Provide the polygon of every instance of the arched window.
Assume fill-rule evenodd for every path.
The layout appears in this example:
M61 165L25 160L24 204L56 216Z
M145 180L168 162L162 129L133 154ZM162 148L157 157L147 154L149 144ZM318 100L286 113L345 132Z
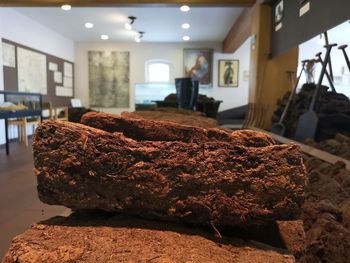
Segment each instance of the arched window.
M156 59L157 60L149 60L147 61L145 66L146 72L146 78L145 78L147 83L169 83L171 80L171 65L169 61Z

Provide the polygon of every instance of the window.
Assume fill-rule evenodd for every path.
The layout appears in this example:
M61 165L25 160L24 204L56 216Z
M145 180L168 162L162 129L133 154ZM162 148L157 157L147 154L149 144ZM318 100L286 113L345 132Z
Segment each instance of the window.
M146 82L157 83L169 83L170 81L170 72L171 68L169 62L164 60L150 60L146 62Z

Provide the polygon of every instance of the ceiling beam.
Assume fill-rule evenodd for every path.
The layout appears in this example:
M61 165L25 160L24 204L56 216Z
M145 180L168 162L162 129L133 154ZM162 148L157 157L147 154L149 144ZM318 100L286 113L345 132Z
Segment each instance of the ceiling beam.
M158 6L164 7L173 6L177 6L183 4L191 6L220 6L243 7L248 7L253 5L256 0L0 0L0 6L7 6L11 7L28 6L60 6L63 4L69 4L73 6L80 7L92 7L115 6L153 6L151 7Z
M245 41L251 35L252 17L252 8L246 8L241 14L233 25L225 38L223 42L223 47L222 49L224 53L234 53Z

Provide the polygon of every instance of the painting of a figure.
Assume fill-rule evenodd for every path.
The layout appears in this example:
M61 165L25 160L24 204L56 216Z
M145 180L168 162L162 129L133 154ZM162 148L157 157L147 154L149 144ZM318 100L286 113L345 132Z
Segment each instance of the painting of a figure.
M90 103L90 107L109 108L128 108L129 106L130 89L129 80L129 52L105 51L88 51L89 69L89 83Z
M219 81L218 86L221 87L238 87L239 60L219 60Z
M212 85L212 71L213 49L184 49L184 69L186 77L190 77L194 80L198 80L201 85Z

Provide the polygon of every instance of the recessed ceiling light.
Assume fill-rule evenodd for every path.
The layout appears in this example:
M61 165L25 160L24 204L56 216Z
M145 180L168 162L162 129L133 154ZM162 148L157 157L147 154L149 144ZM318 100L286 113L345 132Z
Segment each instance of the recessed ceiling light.
M185 29L189 29L190 28L190 24L186 23L184 23L183 25L182 23L182 28Z
M85 22L85 27L89 29L93 28L94 26L94 24L89 22L87 22L86 24Z
M132 25L128 23L125 23L125 29L130 30L128 31L132 30Z
M124 25L126 29L130 31L131 29L132 31L132 25L137 18L133 16L129 16L129 18L128 16L129 22L125 23Z
M180 7L180 9L182 12L186 12L190 11L190 7L186 5L184 5Z
M190 39L190 37L188 36L184 36L181 38L185 41L189 41Z
M134 40L138 43L141 42L141 38L143 38L143 35L146 33L142 31L138 31L140 32L137 32L137 34L134 39L136 39Z
M67 11L71 10L71 5L65 4L66 5L62 5L61 8L62 10Z
M109 38L109 36L107 35L103 35L105 34L101 35L100 39L101 38L103 40L108 40Z

